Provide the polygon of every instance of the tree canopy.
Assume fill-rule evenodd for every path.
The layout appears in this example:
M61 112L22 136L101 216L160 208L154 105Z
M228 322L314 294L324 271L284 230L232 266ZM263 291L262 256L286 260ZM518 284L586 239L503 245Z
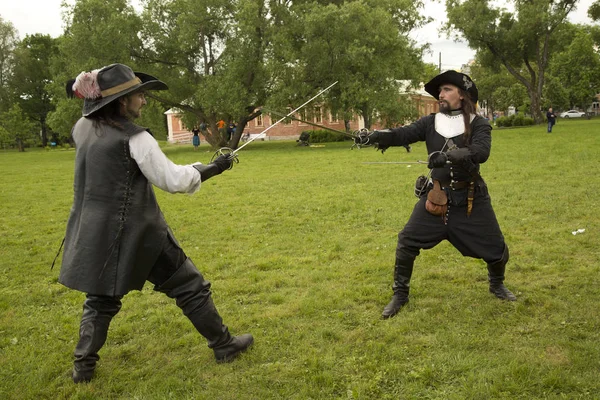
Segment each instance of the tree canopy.
M468 42L470 46L478 51L489 51L491 61L502 65L526 88L531 104L530 112L536 122L542 122L541 102L546 73L555 43L554 36L560 28L567 24L566 18L576 5L577 0L531 0L527 1L511 0L514 11L493 7L489 0L446 0L446 7L448 18L447 31L452 32L459 32Z
M150 128L159 139L166 136L165 110L174 108L182 112L184 123L189 129L202 123L206 125L205 138L213 147L237 147L244 129L248 122L266 110L285 114L337 80L337 85L304 110L309 115L313 109L327 110L348 122L356 115L362 116L367 128L377 120L392 126L417 117L413 101L400 93L428 80L439 71L422 61L427 45L419 45L410 39L409 33L429 21L422 16L423 1L401 0L298 1L280 0L144 0L142 11L136 11L127 0L77 0L71 4L63 3L65 32L56 39L43 35L30 35L20 41L12 24L0 18L0 112L17 112L12 107L18 103L20 113L39 126L43 144L47 141L46 125L63 137L68 137L72 126L81 115L81 99L66 99L64 83L78 74L118 62L156 76L168 84L170 91L149 92L149 104L139 123ZM481 103L489 110L528 106L535 120L541 122L540 110L550 104L560 107L585 107L600 87L597 77L600 30L597 26L574 26L565 19L577 4L577 0L513 0L509 2L510 10L496 7L491 0L446 0L448 19L446 31L466 41L478 53L471 74L479 86ZM236 134L229 138L217 129L218 120L237 124ZM599 7L597 1L588 11L594 17Z
M48 35L35 34L26 36L19 44L15 52L15 65L13 69L13 77L11 81L11 90L24 113L33 121L36 121L40 129L43 147L47 145L47 116L54 108L51 95L48 91L49 86L53 81L50 65L51 61L58 55L58 48L55 40Z

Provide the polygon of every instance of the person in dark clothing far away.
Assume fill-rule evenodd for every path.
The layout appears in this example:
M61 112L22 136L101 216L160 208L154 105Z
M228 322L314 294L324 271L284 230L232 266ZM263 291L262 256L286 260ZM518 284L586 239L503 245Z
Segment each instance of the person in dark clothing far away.
M548 124L547 132L550 133L552 132L552 129L556 122L556 116L553 111L552 107L550 107L546 115Z

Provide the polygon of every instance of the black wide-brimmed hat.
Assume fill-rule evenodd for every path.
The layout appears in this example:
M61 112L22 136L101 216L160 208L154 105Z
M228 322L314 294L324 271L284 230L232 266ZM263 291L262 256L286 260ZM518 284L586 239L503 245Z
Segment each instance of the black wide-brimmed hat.
M478 99L478 90L474 82L468 75L452 70L448 70L443 73L438 75L428 82L424 87L425 91L433 96L434 98L439 99L439 87L444 84L451 84L460 88L468 94L473 103L477 103Z
M115 100L125 95L138 90L167 90L168 86L163 82L150 75L138 72L133 72L130 67L117 63L89 72L83 72L78 75L76 79L68 81L66 89L69 97L75 96L84 99L84 104L82 114L85 118L103 107Z

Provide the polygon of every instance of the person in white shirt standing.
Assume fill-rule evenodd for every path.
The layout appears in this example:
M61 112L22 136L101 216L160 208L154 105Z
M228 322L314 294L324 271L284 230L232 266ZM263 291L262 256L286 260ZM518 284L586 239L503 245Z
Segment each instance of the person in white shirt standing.
M84 99L83 116L73 127L72 134L76 147L74 199L67 226L59 282L68 287L86 293L72 376L74 383L88 382L93 378L100 351L106 340L110 322L120 309L123 296L132 290L141 290L146 280L154 284L154 289L173 299L200 334L206 338L217 362L229 362L253 344L253 335L231 336L212 300L210 286L177 242L167 224L155 198L152 185L171 193L196 193L204 181L232 167L233 161L230 155L222 155L209 164L176 165L168 159L147 129L132 122L141 116L146 90L168 90L167 85L150 75L134 72L124 64L113 64L101 69L83 73L67 84L67 94Z

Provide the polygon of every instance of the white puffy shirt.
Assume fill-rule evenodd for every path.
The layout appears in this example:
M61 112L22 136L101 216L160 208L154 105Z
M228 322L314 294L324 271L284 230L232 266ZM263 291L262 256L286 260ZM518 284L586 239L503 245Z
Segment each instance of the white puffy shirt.
M131 156L137 163L144 176L155 186L165 191L172 193L184 193L193 194L201 187L201 175L192 165L202 163L196 163L189 165L178 165L169 160L159 147L158 143L147 131L143 131L131 136L129 143Z

